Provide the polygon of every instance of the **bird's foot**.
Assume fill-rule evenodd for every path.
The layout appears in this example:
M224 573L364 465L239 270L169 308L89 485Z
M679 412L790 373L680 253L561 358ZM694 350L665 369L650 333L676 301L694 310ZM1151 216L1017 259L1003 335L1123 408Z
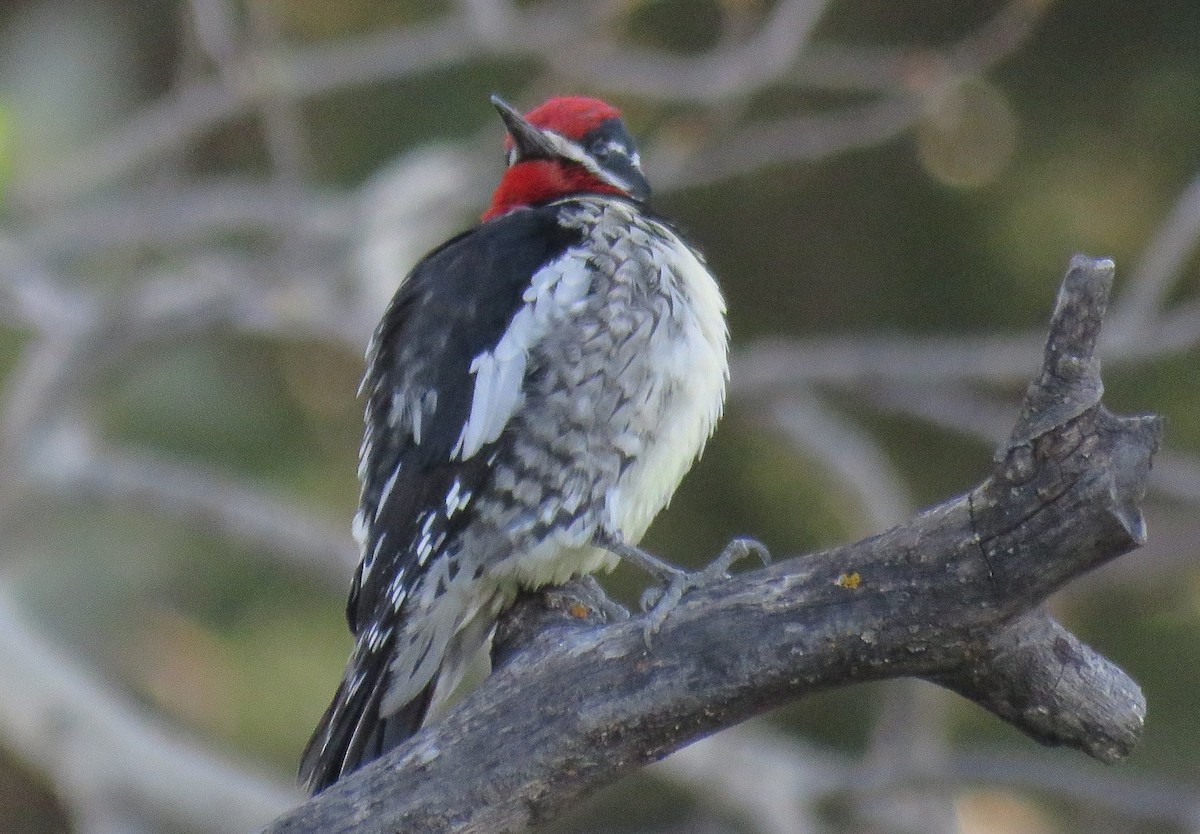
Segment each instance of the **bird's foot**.
M546 587L542 591L548 606L553 609L564 610L579 620L593 620L609 623L630 619L630 611L609 597L594 576L586 574L577 577L563 585Z
M630 612L623 606L609 597L593 575L585 575L580 578L581 585L586 591L583 601L601 614L607 622L618 622L629 618Z
M670 564L640 548L620 541L605 541L602 546L629 562L636 565L658 580L660 586L648 588L642 595L641 603L645 621L643 636L649 650L653 636L661 627L667 617L688 591L705 587L728 579L731 565L752 554L757 555L764 565L770 564L771 557L767 549L762 543L750 538L735 538L724 548L719 556L703 570L687 571Z

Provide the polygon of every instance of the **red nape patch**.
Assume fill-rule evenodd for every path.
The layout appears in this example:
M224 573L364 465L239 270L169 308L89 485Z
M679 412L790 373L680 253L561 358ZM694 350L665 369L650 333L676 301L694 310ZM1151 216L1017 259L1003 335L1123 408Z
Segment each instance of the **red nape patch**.
M570 139L578 140L607 119L622 117L620 111L602 100L580 96L554 97L527 113L524 118L538 128L552 130Z
M507 169L494 194L491 205L481 218L485 221L500 216L515 208L542 203L573 194L586 193L623 194L621 190L595 176L580 166L556 160L539 160L522 161Z

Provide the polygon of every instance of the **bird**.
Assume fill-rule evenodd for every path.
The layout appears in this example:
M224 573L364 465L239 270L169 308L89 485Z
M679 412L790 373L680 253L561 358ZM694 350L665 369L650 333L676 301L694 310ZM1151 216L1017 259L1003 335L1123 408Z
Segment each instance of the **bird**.
M684 592L719 575L757 543L736 539L707 570L688 573L637 547L644 533L702 451L721 414L728 375L728 335L723 295L704 259L672 226L649 209L650 187L619 109L599 99L581 96L554 97L524 115L495 95L491 99L506 129L504 172L480 223L431 251L404 277L370 341L360 396L366 397L365 428L359 461L360 501L353 527L362 552L345 611L355 642L343 680L301 757L300 781L314 794L403 742L440 715L472 684L488 675L491 640L498 617L520 590L560 584L629 561L661 580L662 589L649 595L646 642Z

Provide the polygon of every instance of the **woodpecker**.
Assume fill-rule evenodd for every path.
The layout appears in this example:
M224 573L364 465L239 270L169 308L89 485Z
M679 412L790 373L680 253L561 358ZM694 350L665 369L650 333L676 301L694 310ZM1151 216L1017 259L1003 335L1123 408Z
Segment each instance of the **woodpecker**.
M507 131L507 167L480 224L428 253L402 282L371 339L362 391L367 401L360 461L361 500L354 526L362 551L346 613L356 640L344 679L302 756L301 781L314 793L397 745L439 715L465 687L489 673L490 643L498 615L521 589L557 584L629 559L663 580L666 586L649 617L648 636L685 590L722 573L748 548L731 547L709 570L687 575L636 547L638 542L701 452L722 410L728 370L725 303L705 260L669 225L647 210L650 189L633 142L616 108L595 98L555 97L525 115L493 96Z

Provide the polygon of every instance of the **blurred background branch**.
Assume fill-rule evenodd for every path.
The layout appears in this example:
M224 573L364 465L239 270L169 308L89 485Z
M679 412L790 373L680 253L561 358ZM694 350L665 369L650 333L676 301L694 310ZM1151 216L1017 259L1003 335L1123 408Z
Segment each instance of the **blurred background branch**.
M355 394L364 343L401 275L425 250L474 221L499 173L501 131L486 101L494 91L523 106L565 90L613 98L640 139L658 206L703 245L729 295L735 346L730 415L647 545L666 556L714 551L733 534L755 534L783 554L859 537L976 481L1010 423L1038 355L1055 277L1073 250L1114 256L1121 269L1103 352L1113 409L1164 411L1169 431L1152 480L1151 544L1136 562L1113 564L1055 602L1055 615L1111 653L1144 684L1151 707L1147 738L1132 764L1110 771L1034 748L925 684L840 690L687 750L647 775L607 790L561 830L607 832L1200 831L1194 763L1200 756L1200 591L1200 414L1198 410L1200 179L1200 10L1190 1L1024 0L896 4L878 0L457 0L188 0L20 0L0 10L0 740L0 831L250 831L292 800L291 767L339 675L349 643L340 614L354 553L349 534L360 418ZM613 591L636 600L632 579L618 572Z

